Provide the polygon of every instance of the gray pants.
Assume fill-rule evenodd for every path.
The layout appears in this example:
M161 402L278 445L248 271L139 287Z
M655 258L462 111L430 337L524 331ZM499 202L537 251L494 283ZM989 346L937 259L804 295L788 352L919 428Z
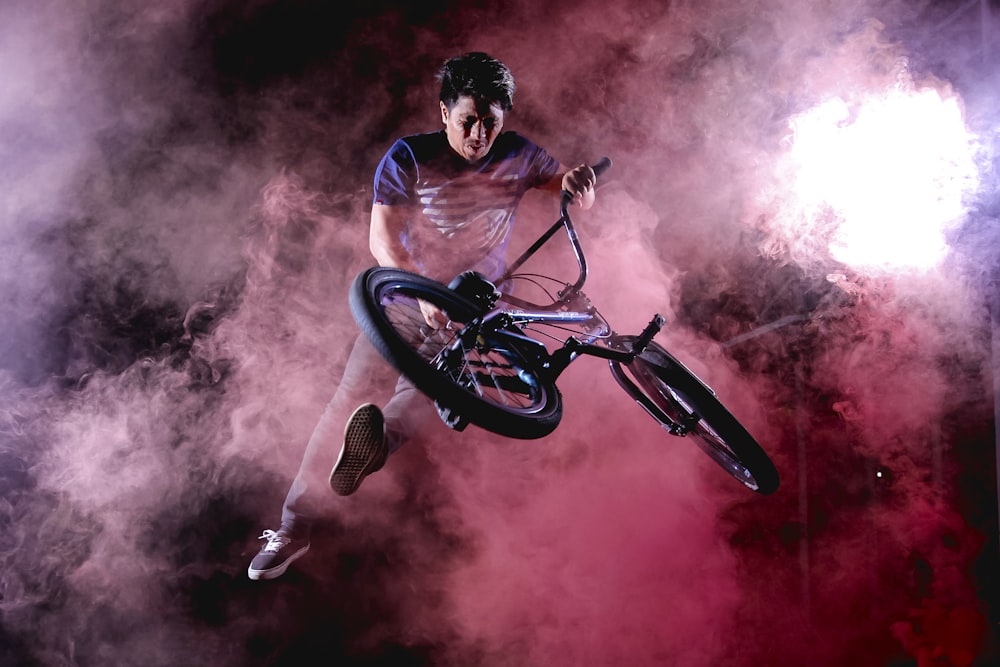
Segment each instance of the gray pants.
M330 473L339 456L343 441L343 433L347 418L361 403L370 402L396 379L395 392L382 410L385 418L387 440L390 454L398 449L410 438L438 418L432 402L407 379L399 376L374 348L365 336L359 335L351 351L339 386L325 409L308 442L298 473L287 494L282 510L281 525L284 530L302 534L308 531L310 521L321 515L324 506L336 497L329 485Z

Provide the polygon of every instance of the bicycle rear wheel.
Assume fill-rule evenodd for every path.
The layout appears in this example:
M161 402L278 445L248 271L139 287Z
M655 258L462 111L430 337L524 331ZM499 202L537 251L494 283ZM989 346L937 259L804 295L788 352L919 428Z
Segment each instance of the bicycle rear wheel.
M545 379L538 364L539 354L534 342L513 331L483 329L475 336L462 337L464 327L482 314L474 304L436 281L405 271L384 267L373 267L356 277L350 293L351 310L361 330L390 363L440 406L485 429L510 437L525 439L540 438L552 432L559 423L562 412L561 397L554 383ZM451 328L434 329L426 325L419 302L432 305L445 312L451 321Z
M702 381L658 344L652 342L630 365L611 361L613 374L620 385L636 398L640 405L674 435L690 436L704 452L730 475L752 490L762 494L771 494L779 487L779 476L770 458L753 437ZM621 341L628 350L637 337L622 337Z

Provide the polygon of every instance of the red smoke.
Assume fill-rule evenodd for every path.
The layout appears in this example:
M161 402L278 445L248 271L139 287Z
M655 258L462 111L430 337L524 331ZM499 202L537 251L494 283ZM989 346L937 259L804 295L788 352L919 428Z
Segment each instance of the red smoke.
M0 427L0 566L0 662L31 664L176 664L196 646L199 664L371 663L457 665L974 665L994 659L996 520L988 278L990 234L988 178L965 198L966 214L949 228L950 253L932 271L868 271L830 253L828 234L837 216L803 206L788 149L794 120L834 98L854 103L893 89L902 59L913 86L956 101L980 143L976 165L987 164L996 68L982 68L996 20L989 8L973 21L955 3L653 2L409 6L302 2L173 4L171 11L91 2L73 17L44 3L14 3L0 28L0 71L14 92L0 107L0 153L20 168L2 172L5 252L0 285L19 316L3 324ZM355 328L346 308L346 286L371 261L365 251L372 168L393 137L437 128L433 70L445 57L471 48L490 52L510 64L520 85L509 127L530 136L570 165L609 155L616 162L578 226L592 266L586 292L620 332L638 331L656 311L669 319L658 340L704 376L771 453L783 479L777 495L761 498L736 484L687 441L667 436L615 384L600 360L580 359L560 378L566 416L552 437L527 443L443 428L399 453L348 502L331 498L329 523L288 578L252 588L244 576L257 534L272 526L308 434L336 385ZM522 209L515 252L553 220L555 203L532 194ZM539 270L573 269L557 249L547 250Z

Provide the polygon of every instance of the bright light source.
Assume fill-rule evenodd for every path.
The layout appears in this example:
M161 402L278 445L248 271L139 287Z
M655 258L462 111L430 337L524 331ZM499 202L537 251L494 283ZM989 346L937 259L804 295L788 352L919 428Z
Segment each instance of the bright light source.
M931 268L947 253L945 230L965 214L964 196L978 186L978 172L975 166L973 140L966 128L956 98L944 98L935 90L895 90L869 98L853 109L840 99L833 99L794 119L792 123L793 137L786 174L791 180L790 204L799 210L793 228L784 230L785 234L821 236L833 258L855 268Z

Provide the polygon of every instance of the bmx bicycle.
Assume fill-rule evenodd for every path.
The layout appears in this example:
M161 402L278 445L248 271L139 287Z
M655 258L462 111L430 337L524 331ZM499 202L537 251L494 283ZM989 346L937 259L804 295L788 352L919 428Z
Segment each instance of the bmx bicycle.
M606 360L617 383L672 436L691 439L719 466L749 489L762 494L772 494L779 486L778 472L765 451L704 382L652 338L666 323L658 313L638 335L617 334L582 291L589 267L568 210L573 196L563 191L559 219L520 256L494 284L475 272L464 272L447 286L417 274L389 267L372 267L357 276L350 290L350 307L358 326L384 358L434 401L444 422L458 431L470 423L504 436L523 439L542 438L558 427L562 414L562 397L554 382L573 360L586 355ZM574 284L538 274L516 271L560 230L565 231L580 271ZM520 280L539 286L551 303L536 304L513 293ZM422 302L442 310L450 320L446 327L430 327L423 316ZM598 175L610 167L611 161L605 158L592 167Z

